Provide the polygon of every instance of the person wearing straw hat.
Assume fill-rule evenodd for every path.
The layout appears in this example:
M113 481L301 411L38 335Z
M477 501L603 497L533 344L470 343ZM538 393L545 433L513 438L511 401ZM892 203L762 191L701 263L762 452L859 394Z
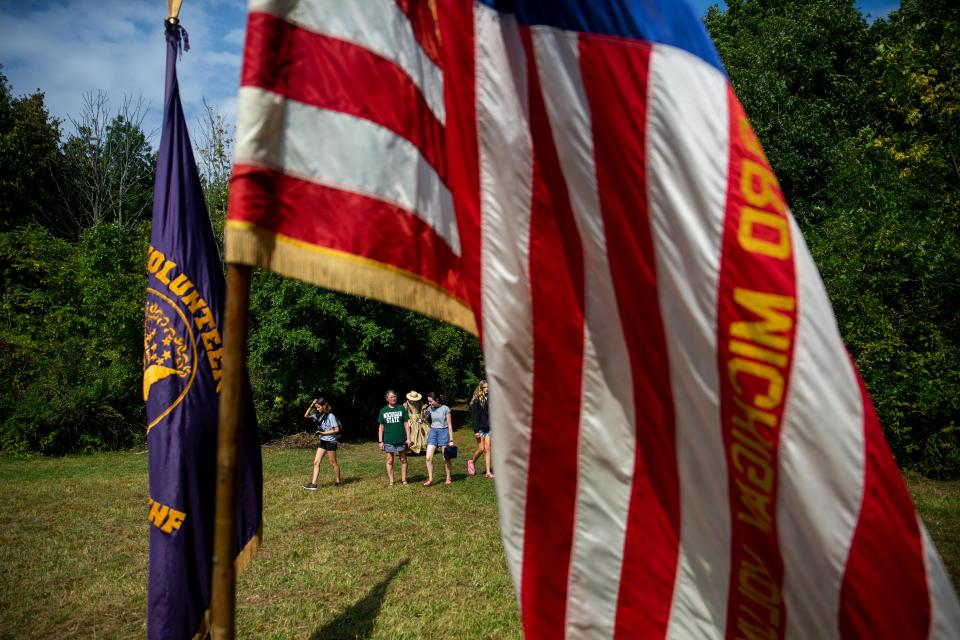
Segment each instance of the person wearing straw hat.
M416 390L412 390L405 395L406 400L403 406L407 411L410 418L410 439L411 443L409 449L416 454L420 454L426 446L427 436L430 427L429 420L426 415L425 410L425 406L422 402L422 396Z

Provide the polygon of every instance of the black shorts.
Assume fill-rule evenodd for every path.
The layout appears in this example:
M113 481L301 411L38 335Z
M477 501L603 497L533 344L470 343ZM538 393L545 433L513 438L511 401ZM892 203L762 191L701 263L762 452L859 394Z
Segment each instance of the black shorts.
M320 440L319 439L318 448L323 449L327 451L336 451L338 447L338 443L334 441L335 442Z

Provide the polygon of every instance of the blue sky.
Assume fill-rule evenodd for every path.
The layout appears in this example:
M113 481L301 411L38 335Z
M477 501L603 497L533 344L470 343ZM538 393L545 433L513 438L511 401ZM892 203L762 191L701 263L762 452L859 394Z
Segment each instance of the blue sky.
M143 127L149 132L158 128L161 115L165 53L163 30L166 3L158 0L53 0L42 2L0 0L0 62L16 96L40 89L46 93L46 104L54 117L79 116L85 92L105 91L112 111L118 108L127 95L135 100L142 96L149 108ZM246 0L184 0L180 18L189 35L191 51L184 54L178 66L181 94L192 130L196 125L204 97L232 123L235 116L235 98L238 87L246 17ZM880 17L899 7L899 0L860 0L857 5L867 16ZM693 0L694 5L701 15L716 0ZM73 130L69 122L64 123L65 134ZM159 140L159 133L152 138L155 145Z

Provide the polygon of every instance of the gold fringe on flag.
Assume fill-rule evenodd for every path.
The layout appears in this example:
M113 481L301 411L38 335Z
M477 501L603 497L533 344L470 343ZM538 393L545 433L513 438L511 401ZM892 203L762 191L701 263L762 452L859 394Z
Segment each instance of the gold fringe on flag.
M291 277L338 292L367 297L424 314L458 327L474 335L478 334L473 310L463 301L454 297L435 284L408 272L389 265L325 247L315 245L262 229L249 222L228 220L225 229L226 261L265 268L285 276Z

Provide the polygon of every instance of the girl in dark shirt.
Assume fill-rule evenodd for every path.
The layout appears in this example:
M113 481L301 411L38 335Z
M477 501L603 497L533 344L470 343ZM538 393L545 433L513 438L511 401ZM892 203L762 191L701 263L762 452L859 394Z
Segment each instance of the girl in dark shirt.
M469 475L476 475L475 461L483 454L486 468L485 478L494 478L491 468L491 443L488 392L488 386L486 380L481 380L474 393L470 404L472 425L477 443L477 449L471 458L467 462L467 470Z

